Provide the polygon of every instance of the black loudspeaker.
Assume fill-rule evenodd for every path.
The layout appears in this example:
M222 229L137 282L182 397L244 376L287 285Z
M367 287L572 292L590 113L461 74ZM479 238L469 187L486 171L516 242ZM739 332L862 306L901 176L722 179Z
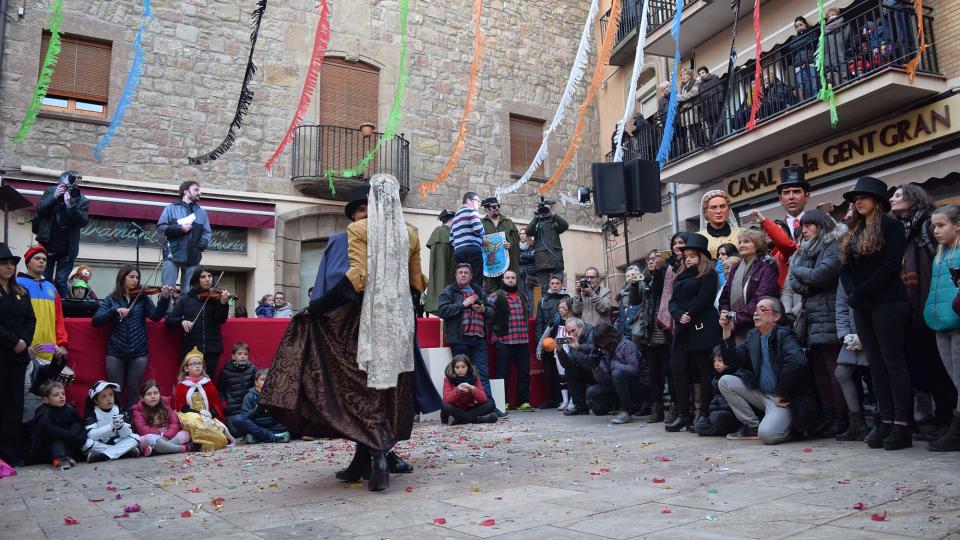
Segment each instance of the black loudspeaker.
M611 163L593 163L591 167L593 190L593 197L595 212L597 216L624 216L627 211L627 201L624 178L624 164L619 162Z
M637 215L649 213L658 213L662 211L661 187L660 178L660 170L658 162L654 160L647 160L635 159L626 163L624 167L625 189L627 204L626 211L628 215Z

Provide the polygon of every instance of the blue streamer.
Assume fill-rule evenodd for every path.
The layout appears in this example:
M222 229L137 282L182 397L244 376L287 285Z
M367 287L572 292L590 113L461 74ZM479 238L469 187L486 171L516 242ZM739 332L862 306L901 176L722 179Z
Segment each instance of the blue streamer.
M674 134L674 124L678 108L678 67L681 59L679 45L679 38L683 7L684 3L683 0L677 0L676 10L671 31L675 44L675 53L671 79L671 91L661 144L656 157L662 170L669 156L669 152Z
M139 30L132 46L134 53L133 62L111 122L107 129L93 150L93 154L97 161L102 160L102 152L109 144L123 120L125 113L140 82L143 71L144 53L142 46L142 40L145 33L147 24L153 19L150 0L143 0L143 13L141 17Z

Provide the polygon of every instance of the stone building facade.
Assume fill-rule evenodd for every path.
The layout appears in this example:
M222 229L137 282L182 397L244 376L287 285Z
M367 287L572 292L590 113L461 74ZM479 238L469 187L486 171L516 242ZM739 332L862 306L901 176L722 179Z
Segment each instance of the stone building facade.
M144 36L145 63L141 83L124 120L100 162L91 152L112 116L133 57L132 48L142 9L138 2L66 2L60 32L110 45L109 84L105 113L99 117L43 109L25 143L11 142L30 101L42 55L41 47L50 1L9 4L0 72L0 170L21 180L49 182L54 171L80 170L88 187L173 196L181 180L200 181L207 199L274 204L276 227L249 228L245 253L210 253L204 262L231 272L249 310L261 294L282 289L299 305L305 297L307 269L330 232L342 226L342 203L291 183L290 146L269 175L263 166L289 125L309 61L318 16L312 0L273 1L267 5L254 57L258 70L251 83L254 99L233 147L216 161L199 166L188 166L186 158L208 152L220 143L234 114L250 44L250 13L257 3L196 0L188 2L153 2L154 16ZM440 208L456 208L463 190L492 195L495 188L511 181L510 115L550 121L572 63L587 5L572 3L562 9L545 0L484 2L481 27L485 40L481 79L458 167L445 185L422 201L416 194L416 185L434 178L451 152L464 102L473 42L470 0L439 3L410 2L408 43L410 78L398 131L410 142L409 164L410 190L404 201L410 222L419 227L424 242ZM385 127L397 85L400 36L397 1L330 1L332 35L326 57L374 67L378 74L376 125ZM592 264L602 253L591 212L572 210L567 265L570 270ZM580 152L564 176L561 191L589 183L589 165L599 155L597 114L591 111ZM536 205L534 184L504 199L504 214L525 223ZM134 255L106 245L82 246L80 257L108 261L107 267L131 260ZM573 126L572 113L553 139L544 172L549 176L561 158ZM12 248L21 252L29 242L30 209L18 211L11 233ZM316 99L303 124L321 123ZM142 259L157 257L158 250L146 245Z

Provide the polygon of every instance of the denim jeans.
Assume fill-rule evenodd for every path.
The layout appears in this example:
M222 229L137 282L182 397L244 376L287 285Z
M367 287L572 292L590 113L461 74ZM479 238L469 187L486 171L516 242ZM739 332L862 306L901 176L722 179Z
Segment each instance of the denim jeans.
M44 272L45 279L53 283L62 298L69 298L69 287L67 283L74 264L75 258L63 253L51 253L48 254L47 265Z
M189 288L190 277L197 266L188 266L176 263L170 260L164 260L161 272L161 285L174 286L178 281L178 277L180 278L179 282L183 291L186 292Z
M611 376L611 383L590 386L586 393L586 397L589 407L595 415L602 416L614 410L633 412L638 404L645 401L650 390L634 376L621 370L614 370Z
M265 426L260 424L247 416L242 414L230 417L230 422L237 430L242 435L250 434L260 442L274 442L276 435L287 431L285 427L280 423L275 421L271 424ZM262 423L267 424L267 422Z
M489 376L487 358L487 348L486 339L473 336L462 336L459 343L450 344L451 351L454 356L461 354L468 356L476 369L484 389L489 399L493 401L489 380Z

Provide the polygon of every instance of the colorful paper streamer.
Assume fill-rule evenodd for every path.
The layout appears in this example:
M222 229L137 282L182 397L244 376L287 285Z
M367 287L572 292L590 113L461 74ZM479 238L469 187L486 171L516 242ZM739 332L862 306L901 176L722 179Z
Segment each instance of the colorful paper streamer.
M236 138L236 131L243 125L243 118L249 110L254 94L249 88L249 84L256 71L253 59L262 19L267 5L267 0L258 0L257 8L252 13L253 27L250 37L251 45L248 60L235 114L229 126L227 134L218 147L204 155L188 158L188 164L193 165L200 165L217 159L231 147Z
M616 145L613 162L618 162L622 161L623 155L623 134L627 123L635 110L635 106L637 90L637 85L644 62L644 51L647 32L647 20L648 16L649 0L644 0L642 8L641 22L638 31L636 50L632 73L630 81L631 85L626 102L623 115L616 127L615 137Z
M675 129L675 120L679 104L678 77L678 70L681 59L679 40L684 0L678 0L671 30L671 34L675 42L675 52L671 80L671 90L661 143L656 158L662 170L668 158Z
M559 125L571 104L585 72L588 63L591 43L590 39L595 19L599 11L599 5L598 0L592 0L582 32L578 49L562 96L559 105L549 126L544 130L542 142L528 169L517 181L506 187L499 187L496 191L497 197L514 192L527 182L541 165L546 156L550 136Z
M394 138L399 125L403 102L409 77L407 69L408 54L407 45L407 25L409 6L409 0L399 0L398 5L401 37L400 44L400 52L398 72L398 81L391 110L385 130L374 147L364 157L357 166L342 171L328 170L323 174L327 179L330 192L335 196L334 177L351 178L362 175L371 161L385 142Z
M923 20L923 0L914 0L915 15L918 23L918 31L919 45L916 55L905 65L905 69L908 75L909 81L912 83L915 77L916 71L922 55L929 46L926 42Z
M603 79L604 67L608 64L616 38L622 11L622 0L613 0L606 29L601 44L591 82L586 95L577 110L578 119L575 128L564 155L557 169L546 183L541 186L538 191L542 195L546 194L558 184L563 173L572 160L579 146L585 127L587 110L595 98Z
M753 15L753 25L755 33L755 71L752 92L752 101L750 115L746 126L746 130L751 130L756 126L759 109L763 94L761 60L762 45L760 25L760 0L755 0Z
M47 24L51 36L35 89L33 97L18 131L12 139L14 143L23 142L35 122L38 113L49 87L61 48L61 39L59 28L62 21L62 14L63 0L53 0Z
M419 194L422 200L427 193L435 191L449 176L455 170L460 155L465 147L466 125L472 109L479 82L479 71L482 63L484 39L482 35L480 25L483 0L474 0L472 7L473 18L474 40L473 56L469 70L469 75L465 105L453 149L451 154L433 182L422 182L419 187Z
M829 107L831 126L835 128L838 122L837 104L835 93L833 89L832 84L828 84L825 73L825 61L826 23L824 15L823 0L818 0L818 12L820 31L818 45L815 55L815 67L818 73L820 85L820 89L818 95L818 99L827 103Z
M301 124L314 94L330 37L331 30L329 20L329 8L326 0L321 0L320 7L320 17L315 34L313 50L307 73L297 107L287 131L275 151L265 163L265 167L269 173L273 164L293 138L296 130Z
M132 47L134 54L133 61L112 119L107 129L93 149L93 155L98 161L102 159L102 152L109 144L122 121L141 80L143 70L144 54L142 42L146 27L153 17L151 6L151 0L143 0L143 12L141 16L139 29Z

